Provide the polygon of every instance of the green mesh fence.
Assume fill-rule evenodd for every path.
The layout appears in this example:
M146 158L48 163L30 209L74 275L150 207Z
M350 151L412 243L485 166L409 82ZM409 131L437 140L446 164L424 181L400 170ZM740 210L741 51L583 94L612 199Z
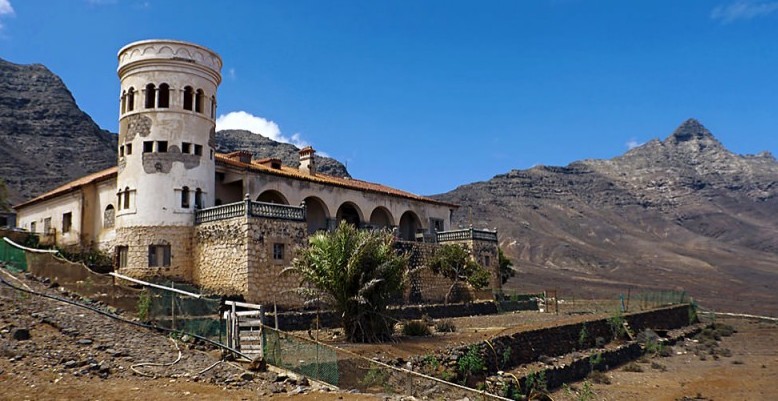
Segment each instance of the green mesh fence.
M691 301L686 291L678 290L657 290L655 291L646 291L638 293L634 293L627 295L622 295L620 298L626 309L631 310L647 310L660 307L686 303Z
M0 263L2 263L6 269L16 272L23 272L27 271L27 262L24 250L15 247L0 238Z
M294 334L280 331L264 326L264 341L263 350L265 360L271 364L338 387L344 390L355 390L365 393L396 394L416 397L420 399L435 400L465 399L476 400L508 400L497 395L438 379L416 372L387 365L358 355L352 352Z
M294 371L314 379L338 386L340 382L337 353L333 349L316 342L307 342L283 332L266 328L264 338L263 350L265 359L270 364Z
M166 290L150 287L144 287L144 293L139 299L139 316L148 320L159 326L186 333L198 335L218 342L224 335L225 325L220 319L220 313L221 300L217 298L209 298L205 297L197 298ZM153 284L177 289L192 293L199 293L199 289L190 285L168 281L158 281Z

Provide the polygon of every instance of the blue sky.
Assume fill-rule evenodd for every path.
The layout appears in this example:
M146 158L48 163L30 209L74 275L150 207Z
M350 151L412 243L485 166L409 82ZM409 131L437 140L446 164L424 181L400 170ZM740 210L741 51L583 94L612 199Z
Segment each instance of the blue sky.
M440 193L514 169L525 169L537 164L562 165L584 158L610 158L622 154L629 146L669 135L685 118L696 117L736 153L778 152L778 1L737 0L705 1L588 1L566 0L532 1L304 1L40 0L0 0L0 57L19 64L42 63L64 79L80 106L103 128L117 132L119 82L116 73L116 53L124 44L141 39L168 38L195 42L214 49L224 58L223 81L218 94L220 115L234 114L227 120L288 141L310 144L347 164L353 176L424 194Z

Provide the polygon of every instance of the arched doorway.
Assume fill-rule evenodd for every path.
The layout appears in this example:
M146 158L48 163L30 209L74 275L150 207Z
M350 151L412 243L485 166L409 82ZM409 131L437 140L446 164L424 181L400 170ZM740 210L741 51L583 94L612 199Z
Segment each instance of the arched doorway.
M339 222L344 220L348 223L353 225L356 227L360 227L362 220L362 215L360 210L355 204L350 202L346 202L341 205L338 209L336 215L336 220Z
M274 190L266 190L259 195L256 200L260 202L279 204L288 205L289 203L284 195L278 191Z
M306 218L309 234L315 233L316 231L328 229L329 212L325 203L319 198L314 196L310 196L304 199L306 210Z
M408 241L416 241L416 232L422 228L421 222L417 215L412 211L407 211L402 214L400 221L399 226L400 235L401 239Z
M376 228L386 228L390 227L394 225L394 221L392 217L390 212L385 208L380 206L375 208L371 214L369 222L370 222L370 225Z

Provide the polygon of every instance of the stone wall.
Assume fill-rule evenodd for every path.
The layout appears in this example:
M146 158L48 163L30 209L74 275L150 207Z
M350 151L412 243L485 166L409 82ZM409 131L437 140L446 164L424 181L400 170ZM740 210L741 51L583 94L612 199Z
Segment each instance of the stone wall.
M280 274L285 268L291 266L293 258L299 248L307 245L307 226L306 222L260 218L250 218L248 233L248 292L245 297L248 302L270 305L276 304L282 308L302 307L304 300L293 290L300 286L300 280L298 276L288 273ZM283 254L281 259L275 259L274 250L275 244L283 245Z
M468 303L443 305L439 304L428 304L397 306L389 308L389 313L398 320L412 320L421 319L422 315L427 315L434 319L497 314L499 311L496 303L489 301ZM332 328L341 326L340 315L333 311L307 311L305 312L283 312L278 314L279 330L304 330L314 327L317 316L319 320L319 328ZM272 313L267 315L269 325L274 325L274 317ZM532 305L527 304L527 309L533 309ZM537 310L536 302L533 310Z
M128 246L127 267L119 268L118 272L135 278L146 279L162 276L188 281L192 280L193 253L192 238L194 229L190 226L134 226L117 228L114 246ZM171 249L170 266L149 267L149 245L170 245Z
M491 338L489 342L476 344L487 366L486 374L494 374L498 371L537 361L541 355L553 357L573 352L580 349L586 349L594 347L598 337L608 340L612 338L612 331L607 318L577 323L550 327ZM624 318L635 332L648 328L657 329L675 329L695 323L690 317L691 305L684 304L650 311L625 314ZM457 358L466 354L471 345L463 345L438 356L440 361L449 360L453 354Z
M249 224L245 216L210 222L194 226L194 238L195 242L193 259L195 268L193 270L193 282L202 287L204 291L230 296L247 294L249 289L248 280L248 256Z
M394 247L400 251L408 253L410 257L409 262L410 268L421 268L410 277L404 296L404 303L442 303L453 284L452 280L434 273L426 267L434 255L435 250L441 245L436 243L428 243L397 241ZM475 290L466 283L458 283L449 296L449 302L462 302L491 299L495 288L499 290L500 286L499 275L499 265L497 259L497 244L492 242L467 240L469 241L454 241L446 243L463 245L469 249L475 249L473 256L477 262L492 272L492 278L490 282L490 288L481 290Z

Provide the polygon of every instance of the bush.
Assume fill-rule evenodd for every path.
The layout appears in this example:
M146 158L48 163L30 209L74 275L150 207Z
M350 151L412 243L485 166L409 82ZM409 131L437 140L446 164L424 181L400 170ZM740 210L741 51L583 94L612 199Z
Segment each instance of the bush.
M482 373L485 369L485 363L483 358L481 355L477 346L473 345L468 350L466 354L459 358L457 364L459 371L464 375L466 383L468 377Z
M608 375L603 372L597 371L593 371L589 373L588 378L590 381L599 384L607 384L605 385L611 384L611 381Z
M435 330L438 332L455 332L456 330L456 326L451 319L445 319L440 321L435 325Z
M432 334L430 329L428 325L420 320L415 320L411 321L407 321L404 323L402 333L407 336L428 336Z
M632 362L624 366L623 370L629 372L643 372L643 368L639 365L636 363Z
M667 370L666 366L656 362L652 362L651 364L651 368L656 370L663 371L661 372L667 371Z

